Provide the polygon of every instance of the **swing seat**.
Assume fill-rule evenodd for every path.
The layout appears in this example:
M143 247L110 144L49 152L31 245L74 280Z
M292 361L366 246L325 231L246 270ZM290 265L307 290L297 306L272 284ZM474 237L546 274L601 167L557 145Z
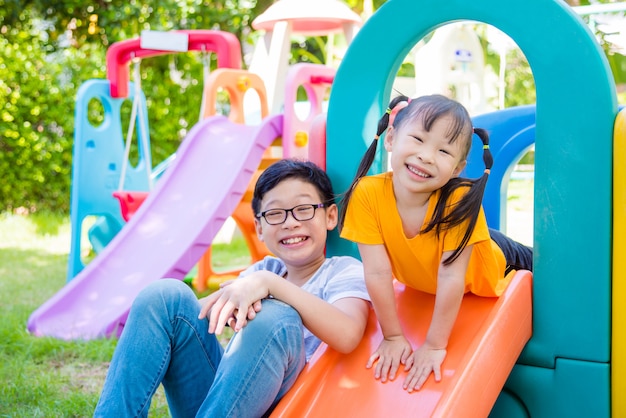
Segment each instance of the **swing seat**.
M144 192L118 191L114 191L113 195L120 203L121 213L124 220L128 222L147 197L149 192Z

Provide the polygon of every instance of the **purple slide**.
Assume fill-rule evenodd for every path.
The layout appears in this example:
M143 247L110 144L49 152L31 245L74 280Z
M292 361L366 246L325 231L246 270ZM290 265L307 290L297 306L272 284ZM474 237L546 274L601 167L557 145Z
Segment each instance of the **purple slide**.
M161 178L146 200L122 230L96 258L70 282L31 315L28 322L28 330L36 336L50 336L62 339L90 339L107 336L121 329L133 300L144 287L155 280L166 277L182 279L201 257L243 196L261 160L264 151L274 140L282 135L282 114L266 118L260 126L247 126L233 123L223 116L216 116L204 120L193 127L179 148L175 162Z

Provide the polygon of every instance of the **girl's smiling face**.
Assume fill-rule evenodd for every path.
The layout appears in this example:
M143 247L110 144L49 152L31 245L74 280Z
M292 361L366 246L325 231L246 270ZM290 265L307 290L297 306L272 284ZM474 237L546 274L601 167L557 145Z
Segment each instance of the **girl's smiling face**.
M443 115L432 124L430 131L426 131L420 119L404 120L397 129L390 127L385 137L384 145L386 150L391 153L390 163L394 174L394 189L400 187L410 193L425 193L429 194L441 188L453 177L457 177L466 165L464 140L460 138L453 142L450 141L450 127L452 123L452 117Z
M263 217L255 219L256 230L260 240L264 242L273 255L283 260L288 268L293 267L300 268L323 263L325 259L324 249L326 244L327 232L336 226L338 218L337 206L333 204L328 207L315 209L315 213L312 219L304 221L299 221L294 218L292 213L288 213L284 223L276 225L269 225ZM287 178L279 183L265 194L261 202L260 212L262 213L270 209L290 209L298 205L326 203L315 186L308 182L295 178Z

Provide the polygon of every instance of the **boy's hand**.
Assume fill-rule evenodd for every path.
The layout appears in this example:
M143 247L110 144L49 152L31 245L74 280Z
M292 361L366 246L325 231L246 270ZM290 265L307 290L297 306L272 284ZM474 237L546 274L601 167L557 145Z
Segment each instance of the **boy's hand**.
M428 345L428 343L425 343L413 353L412 360L412 365L402 387L410 393L414 390L420 390L432 372L437 383L441 380L441 366L447 354L446 348L435 348Z
M264 298L268 296L268 289L263 285L262 280L247 278L240 278L225 285L218 291L204 298L204 303L199 314L199 318L209 317L209 332L219 335L223 330L226 324L229 324L235 332L241 330L247 323L247 319L253 319L256 314L261 308L260 301Z
M249 321L255 318L257 313L261 310L262 302L259 300L252 305L248 310L247 318L243 322L241 328L245 327ZM237 320L236 315L232 315L227 321L228 326L235 330Z
M407 371L411 364L407 364L407 360L411 362L411 356L412 348L410 344L403 335L395 336L383 339L378 348L369 359L366 368L371 368L376 363L374 373L374 377L384 382L395 379L400 364L404 364Z
M252 304L254 305L249 307L246 321L244 321L243 327L247 326L247 321L255 318L257 313L261 311L262 305L261 299ZM228 322L229 327L234 329L236 325L236 317L232 315ZM228 280L220 283L220 288L225 287L232 283L235 279L231 279L233 280Z

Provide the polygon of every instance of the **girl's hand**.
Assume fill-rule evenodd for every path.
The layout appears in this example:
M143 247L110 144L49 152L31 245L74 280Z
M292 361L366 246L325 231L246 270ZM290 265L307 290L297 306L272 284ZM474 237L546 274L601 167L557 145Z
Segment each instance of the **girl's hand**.
M410 355L412 351L412 347L403 335L399 335L384 339L376 350L369 359L366 368L371 368L376 363L374 373L374 377L384 382L395 379L400 364L405 364L405 369L411 366L406 361L411 359Z
M264 286L263 281L257 278L246 277L237 279L222 286L221 289L203 299L203 305L199 314L199 318L209 317L209 332L219 335L223 330L226 324L230 325L236 333L239 331L247 324L247 319L253 319L261 308L261 300L269 295L268 289Z
M426 343L413 353L412 360L412 365L402 387L410 393L414 390L420 390L423 385L426 381L431 373L434 373L435 381L438 382L441 380L441 366L447 354L446 348L433 348Z

